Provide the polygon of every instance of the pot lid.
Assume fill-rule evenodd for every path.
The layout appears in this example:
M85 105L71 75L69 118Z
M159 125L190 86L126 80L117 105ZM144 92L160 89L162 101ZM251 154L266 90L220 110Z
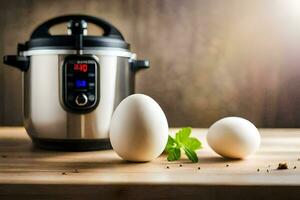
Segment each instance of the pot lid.
M25 43L25 45L19 44L18 52L36 49L70 49L81 50L87 48L97 48L102 47L119 48L129 50L131 46L125 41L123 36L118 29L109 23L102 19L90 16L84 15L65 15L67 16L62 16L51 19L43 23L36 28L31 35L30 40ZM67 32L66 35L51 35L49 31L52 26L59 24L64 23L68 22ZM87 35L87 23L92 23L104 30L103 31L103 35L95 36Z

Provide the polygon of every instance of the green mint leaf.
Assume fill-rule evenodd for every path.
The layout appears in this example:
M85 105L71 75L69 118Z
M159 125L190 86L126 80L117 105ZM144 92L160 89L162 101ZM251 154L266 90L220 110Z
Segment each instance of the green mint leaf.
M167 160L170 161L174 161L179 159L181 155L181 151L179 146L178 145L176 141L173 137L169 136L168 139L168 141L165 149L168 154Z
M167 160L169 161L173 161L178 160L181 156L181 152L180 148L173 148L168 150L168 155Z
M165 150L168 151L168 150L173 148L178 146L177 145L177 144L175 140L170 136L168 136L168 140Z
M187 147L183 147L183 149L186 155L189 159L190 160L194 163L197 163L198 162L198 158L196 152L193 150Z
M180 144L181 143L185 140L188 139L191 133L191 127L185 127L187 128L183 128L178 131L175 136L175 140Z
M196 138L191 137L187 139L182 142L182 144L192 150L196 150L202 148L202 145L200 141Z
M168 138L167 146L166 144L165 150L168 154L167 159L169 161L174 161L180 159L181 154L181 150L183 150L188 158L190 160L195 163L198 162L198 158L196 153L195 150L202 148L202 144L201 143L197 138L191 137L190 137L192 129L188 127L180 129L175 135L175 138L174 138L170 136Z

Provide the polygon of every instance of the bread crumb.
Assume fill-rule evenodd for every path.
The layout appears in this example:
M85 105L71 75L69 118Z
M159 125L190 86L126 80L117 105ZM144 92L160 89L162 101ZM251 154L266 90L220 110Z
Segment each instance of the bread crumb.
M277 170L281 170L288 169L288 167L287 163L279 163L277 169Z

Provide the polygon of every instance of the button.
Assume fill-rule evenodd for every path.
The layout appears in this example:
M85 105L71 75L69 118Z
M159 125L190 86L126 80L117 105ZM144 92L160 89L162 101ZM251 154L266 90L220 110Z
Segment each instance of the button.
M96 72L95 71L95 67L97 66L93 65L89 65L89 70L88 71L92 73Z
M89 83L89 87L91 88L95 87L95 83Z
M90 94L88 97L88 100L93 102L95 99L95 95Z
M72 73L67 73L67 77L73 77L75 75Z
M79 106L85 106L88 102L88 98L85 94L81 93L82 94L78 94L75 99L75 103Z
M69 102L72 102L74 100L74 96L71 94L69 94L67 98Z
M72 88L74 85L74 83L72 82L68 82L67 85L68 88Z
M93 73L88 73L88 77L95 77L95 74Z
M66 65L68 73L69 72L73 72L74 70L72 64L68 63Z

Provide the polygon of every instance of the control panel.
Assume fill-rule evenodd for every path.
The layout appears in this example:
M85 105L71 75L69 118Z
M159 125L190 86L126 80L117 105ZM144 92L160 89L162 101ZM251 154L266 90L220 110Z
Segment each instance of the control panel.
M97 106L99 99L99 89L98 85L99 71L99 66L97 61L93 57L76 55L66 57L63 66L63 98L65 106L70 110L74 112L87 112L93 110Z

